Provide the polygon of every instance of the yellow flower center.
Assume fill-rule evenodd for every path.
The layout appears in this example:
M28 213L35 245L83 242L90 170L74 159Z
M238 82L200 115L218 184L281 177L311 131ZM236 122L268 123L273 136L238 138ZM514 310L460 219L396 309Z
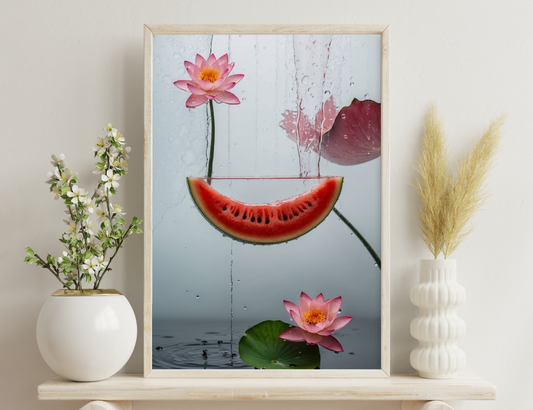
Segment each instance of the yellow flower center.
M211 68L203 68L198 77L201 80L207 81L213 83L220 78L219 72L217 69Z
M308 323L309 324L315 325L320 322L326 320L326 316L321 310L317 309L310 309L304 316L304 322Z

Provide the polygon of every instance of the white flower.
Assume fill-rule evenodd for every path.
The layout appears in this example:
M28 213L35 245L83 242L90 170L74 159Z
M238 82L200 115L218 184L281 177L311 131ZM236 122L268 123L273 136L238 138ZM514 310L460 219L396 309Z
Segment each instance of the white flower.
M103 154L110 146L111 145L108 137L101 137L96 140L94 147L93 145L93 151L94 151L99 155Z
M69 260L70 262L70 257L68 253L65 251L63 251L63 256L58 258L58 262L61 263L64 261L62 260Z
M103 249L102 249L100 241L95 237L93 236L89 239L88 243L92 246L91 247L98 252L102 252Z
M108 170L106 175L102 175L101 179L105 182L104 186L108 189L112 188L110 187L117 188L119 185L118 180L120 179L120 175L118 174L114 174L112 170Z
M127 170L128 168L128 164L125 160L124 158L114 158L116 159L112 159L111 164L114 167L120 169Z
M118 204L112 204L113 210L116 216L122 216L127 214L123 211L123 207Z
M65 156L66 155L62 154L58 156L60 157L56 157L56 155L52 155L51 157L52 159L51 164L56 167L61 167L62 169L65 165Z
M93 213L95 210L96 205L93 199L89 198L85 200L85 205L89 213Z
M50 184L52 184L59 181L60 180L60 176L59 171L56 167L54 170L47 173L46 179L45 183Z
M95 190L96 195L96 199L99 200L101 200L105 198L105 191L103 189L99 188Z
M67 229L67 233L72 235L73 234L77 232L78 228L78 224L75 223L77 222L72 221L68 223Z
M82 268L87 270L90 274L94 274L99 272L100 268L101 268L97 257L93 256L92 258L88 259L85 260L83 266L82 264Z
M117 157L121 154L121 151L116 148L115 146L111 146L109 150L109 154L111 159L113 159Z
M96 216L98 221L101 222L106 219L107 215L107 213L104 207L102 206L100 206L100 207L96 209Z
M63 171L59 178L59 184L62 186L69 184L71 179L75 176L75 171L69 168Z
M99 264L101 265L101 269L105 269L105 268L108 264L108 263L105 259L104 255L99 255L98 260Z
M112 123L108 123L106 129L108 138L109 137L115 137L117 134L117 129L113 127L113 125Z
M72 190L67 192L67 195L70 197L73 204L77 204L78 202L83 204L86 200L87 193L84 189L80 188L76 185L74 185L73 187L72 185Z
M126 159L129 159L130 158L128 154L131 152L131 147L128 146L123 149L123 154Z
M95 234L94 233L94 223L92 221L88 221L85 227L85 231L91 235Z
M54 200L56 200L60 198L61 196L61 190L56 186L55 185L52 189L52 193L56 194L55 195Z
M125 139L121 133L117 133L117 135L115 137L115 141L122 145L126 144L125 143Z

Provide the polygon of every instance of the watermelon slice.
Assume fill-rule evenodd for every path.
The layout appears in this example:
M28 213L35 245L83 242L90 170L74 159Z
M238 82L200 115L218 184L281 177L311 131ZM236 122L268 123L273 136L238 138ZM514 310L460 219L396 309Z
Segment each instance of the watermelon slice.
M205 180L201 178L188 177L188 187L194 202L204 217L216 228L226 235L240 241L256 244L273 244L296 239L313 229L323 221L332 210L340 194L343 182L343 177L324 177L317 186L299 195L271 203L243 203L223 195L207 184Z

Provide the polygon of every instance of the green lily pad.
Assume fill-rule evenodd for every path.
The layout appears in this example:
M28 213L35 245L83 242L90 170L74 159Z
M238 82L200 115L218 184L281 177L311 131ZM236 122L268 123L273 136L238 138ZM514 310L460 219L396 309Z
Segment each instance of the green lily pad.
M292 326L281 321L272 321L268 320L260 323L247 330L239 342L239 354L242 361L247 364L256 368L277 369L314 369L320 367L320 354L318 345L309 345L304 342L297 342L285 341L278 336Z

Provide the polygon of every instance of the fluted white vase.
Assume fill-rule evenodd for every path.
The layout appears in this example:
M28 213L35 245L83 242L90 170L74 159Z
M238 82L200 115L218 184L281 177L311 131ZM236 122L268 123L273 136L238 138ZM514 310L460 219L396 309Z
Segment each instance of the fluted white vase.
M465 300L465 289L457 282L456 273L456 261L447 259L441 260L420 260L420 276L419 283L411 289L411 302L419 308L419 316L412 321L410 328L412 336L419 341L419 346L411 352L410 359L411 364L419 373L420 377L441 379L455 378L458 372L464 367L466 359L464 351L458 348L456 342L465 335L466 327L465 322L457 316L456 310Z

